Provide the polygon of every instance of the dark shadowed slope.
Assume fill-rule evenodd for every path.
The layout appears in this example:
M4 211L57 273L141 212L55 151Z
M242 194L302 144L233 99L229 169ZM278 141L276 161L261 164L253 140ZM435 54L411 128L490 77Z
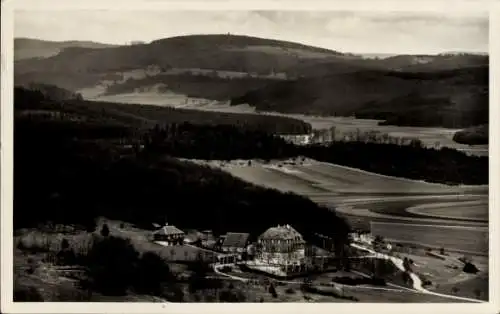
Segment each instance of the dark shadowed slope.
M143 68L153 64L163 67L194 68L263 73L268 74L273 70L277 72L282 72L304 61L343 56L337 52L286 42L270 40L244 36L222 35L193 35L195 36L176 37L154 41L148 44L124 46L101 50L70 50L45 60L32 60L18 64L17 73L36 72L63 72L68 73L105 72Z
M64 41L60 42L26 38L14 38L14 60L18 61L19 60L34 58L46 58L57 55L59 53L64 49L71 48L82 48L97 49L113 47L113 45L87 41Z
M247 103L262 111L272 111L290 113L303 113L321 115L354 115L359 118L365 118L386 120L390 124L400 125L423 126L465 127L488 122L488 66L434 72L413 72L380 71L374 70L330 75L318 78L306 78L295 81L284 81L275 83L232 99L232 105Z

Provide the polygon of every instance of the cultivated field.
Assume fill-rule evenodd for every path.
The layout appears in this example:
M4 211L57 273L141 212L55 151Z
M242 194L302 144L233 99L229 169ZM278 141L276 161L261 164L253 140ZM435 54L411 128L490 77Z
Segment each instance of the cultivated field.
M390 241L405 243L414 243L437 248L443 247L444 249L480 255L488 255L488 229L484 227L470 226L442 225L415 224L405 223L383 222L371 222L371 229L372 234L381 236Z
M375 217L383 217L388 216L396 218L403 218L406 220L418 222L451 221L456 224L482 226L488 220L478 219L474 217L459 216L453 217L449 216L443 217L444 216L423 215L412 211L416 208L429 208L431 209L452 212L454 207L461 208L459 205L465 208L469 208L469 203L479 207L476 215L481 216L488 213L488 201L486 196L476 195L465 195L461 197L445 195L442 196L399 197L387 197L376 200L344 200L344 204L350 203L348 210L351 210L353 214L358 214L367 210ZM469 210L470 216L474 213Z
M242 179L256 184L305 195L319 201L334 201L340 194L344 199L351 196L402 195L415 195L448 194L457 196L463 194L482 194L486 195L488 190L487 186L449 186L445 185L385 176L347 167L315 161L310 159L303 160L274 161L268 163L257 161L234 161L230 162L220 161L194 161L199 163L206 164L222 169Z
M416 206L406 209L407 212L425 217L434 217L448 219L463 219L488 222L488 200L480 200L480 201L437 203Z

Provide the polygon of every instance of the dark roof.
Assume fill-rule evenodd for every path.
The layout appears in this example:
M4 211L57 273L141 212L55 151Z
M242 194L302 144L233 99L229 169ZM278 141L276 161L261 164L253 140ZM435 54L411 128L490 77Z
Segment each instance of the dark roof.
M223 243L222 246L225 247L234 247L245 248L248 241L250 235L247 233L227 233Z
M154 232L154 234L166 235L183 234L184 234L184 232L176 227L172 225L167 225Z

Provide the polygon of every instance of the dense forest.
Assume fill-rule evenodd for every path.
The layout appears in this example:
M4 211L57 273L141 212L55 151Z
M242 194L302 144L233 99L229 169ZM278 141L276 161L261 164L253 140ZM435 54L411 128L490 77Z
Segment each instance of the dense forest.
M255 235L276 224L291 224L306 236L317 232L331 235L344 242L349 227L346 222L330 210L319 206L305 198L259 187L239 180L226 173L180 161L162 154L146 149L146 153L122 149L121 143L130 141L131 128L93 123L81 120L75 122L55 119L38 119L36 115L22 116L23 106L15 104L16 116L14 126L15 145L14 154L15 163L14 196L14 224L16 228L36 225L45 221L91 225L94 218L100 216L132 222L137 224L168 221L182 228L213 229L215 233L236 232L249 232Z
M157 126L145 135L143 142L146 148L146 152L164 153L173 156L185 158L213 160L226 160L258 158L268 160L275 158L285 158L297 156L298 152L295 146L286 142L284 139L258 131L252 131L232 126L226 126L222 125L218 126L195 125L187 123L182 124L171 124L163 127Z
M458 143L470 145L487 145L489 142L489 124L484 124L486 125L482 125L461 130L455 133L453 137L453 140Z
M117 124L140 130L146 130L153 127L157 124L167 124L172 123L179 124L186 122L198 125L231 125L240 127L246 130L259 131L271 134L302 134L311 132L311 125L303 121L292 118L266 115L214 112L174 108L150 105L128 104L105 102L86 101L68 95L74 95L67 91L67 98L60 99L63 89L55 87L51 89L45 86L44 90L21 87L16 87L14 92L15 102L15 108L24 110L23 115L36 116L37 120L42 116L50 115L59 117L63 120L92 122L106 124ZM56 90L55 94L45 92Z
M317 145L310 146L299 149L302 155L321 161L338 164L386 175L447 184L488 184L489 169L488 164L489 157L469 156L462 152L444 147L440 149L426 148L422 147L418 141L414 141L409 145L383 144L356 142L335 142L326 147Z

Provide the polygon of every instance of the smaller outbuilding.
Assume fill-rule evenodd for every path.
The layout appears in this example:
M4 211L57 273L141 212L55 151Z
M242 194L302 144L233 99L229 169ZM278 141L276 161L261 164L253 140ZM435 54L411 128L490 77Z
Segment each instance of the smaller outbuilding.
M237 253L240 259L247 251L247 247L250 243L249 242L250 235L247 233L235 233L229 232L224 236L221 246L221 250L226 253Z
M153 233L153 241L158 242L163 242L167 245L182 245L184 241L185 235L185 233L181 230L176 227L175 226L166 224L166 225L159 229L154 232Z

